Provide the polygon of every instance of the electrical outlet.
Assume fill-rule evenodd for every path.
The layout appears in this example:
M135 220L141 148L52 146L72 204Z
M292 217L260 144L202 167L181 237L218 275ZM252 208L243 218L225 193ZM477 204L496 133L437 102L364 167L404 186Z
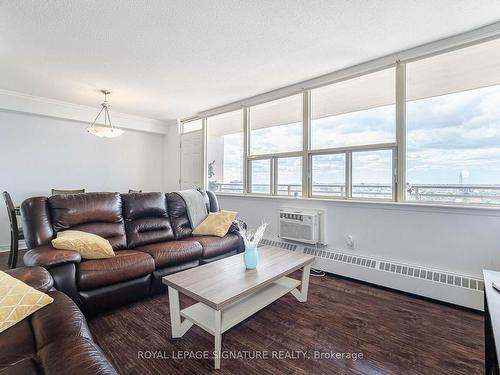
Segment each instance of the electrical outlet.
M347 235L346 238L346 243L349 248L353 249L354 247L354 239L352 235Z

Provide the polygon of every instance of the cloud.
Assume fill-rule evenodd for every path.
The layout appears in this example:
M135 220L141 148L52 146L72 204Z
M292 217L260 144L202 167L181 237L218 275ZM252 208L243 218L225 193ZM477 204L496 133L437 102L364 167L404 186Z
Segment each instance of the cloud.
M272 127L251 130L251 138L250 143L251 153L255 155L280 152L289 152L302 150L302 123L292 123L294 124L289 124Z
M359 145L388 143L395 142L396 138L396 134L395 106L391 105L377 108L334 116L313 120L311 126L311 141L313 149L319 149Z
M500 86L493 86L484 88L416 101L408 103L407 122L407 179L413 183L456 183L461 170L466 169L470 171L469 183L498 183L500 174Z

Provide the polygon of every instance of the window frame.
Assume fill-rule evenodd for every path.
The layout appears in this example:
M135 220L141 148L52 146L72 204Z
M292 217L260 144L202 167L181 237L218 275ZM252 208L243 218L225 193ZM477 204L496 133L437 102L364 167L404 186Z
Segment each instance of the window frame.
M248 190L247 194L251 195L262 196L272 196L274 189L274 163L273 158L269 157L260 157L260 154L259 157L253 158L247 160L247 166L248 174L247 178L248 184ZM269 193L257 193L252 191L252 161L261 161L269 161L270 170L269 177L270 188Z
M180 132L182 134L186 134L204 130L204 124L206 120L206 118L204 117L195 117L191 118L184 120L181 121L180 126L181 127ZM186 131L185 129L185 125L189 123L195 122L197 121L201 121L201 127L198 129Z
M428 200L413 201L406 198L406 153L407 147L406 110L407 103L406 86L406 64L493 40L500 39L500 32L479 34L472 33L466 35L458 42L452 37L445 40L430 43L427 48L418 47L403 51L396 54L361 64L279 90L277 95L272 92L256 97L245 99L232 105L208 111L206 117L203 112L195 118L187 118L186 122L219 114L233 111L239 106L243 111L243 191L243 195L261 196L279 198L290 198L288 195L277 195L277 167L278 159L282 157L293 157L302 156L302 195L298 199L318 199L348 201L360 201L384 203L390 202L403 203L414 205L481 208L486 209L499 208L500 205L489 203L469 203L442 201L437 202ZM395 142L388 143L316 150L311 150L311 90L390 68L395 68L395 115L396 137ZM345 197L328 196L312 194L312 155L323 154L346 153L346 188L351 190L352 186L352 153L358 151L375 151L391 148L393 165L392 199L352 197L352 191L347 192ZM302 114L303 137L303 146L301 151L254 155L250 155L250 123L249 119L250 107L295 95L303 94ZM250 188L251 180L250 164L252 160L271 159L271 194L252 193ZM227 193L217 193L223 195Z
M393 170L397 169L398 131L397 87L398 69L402 69L399 63L393 63L368 72L347 77L343 79L294 92L262 101L243 106L243 163L244 167L243 176L243 195L274 197L294 197L292 196L278 194L278 159L289 157L302 157L302 193L300 199L309 198L337 200L355 200L383 202L397 202L397 181L398 171L394 171L392 187L392 199L351 197L352 187L352 152L361 151L374 151L386 149L393 149ZM312 150L311 145L311 90L351 79L391 68L394 68L396 91L395 101L396 105L396 117L395 122L396 142L318 149ZM250 117L251 107L297 95L302 94L302 150L296 151L250 155L251 129ZM312 155L325 154L333 154L346 153L346 196L326 196L312 194ZM251 161L256 160L267 160L271 162L271 174L270 179L271 183L270 194L252 192L251 185ZM222 113L232 112L228 110ZM236 193L227 193L233 195Z
M283 156L275 157L274 162L273 160L274 165L275 177L274 176L275 186L275 195L278 196L290 197L294 197L294 195L286 194L288 195L280 194L279 193L279 185L280 187L279 180L279 163L280 159L295 158L300 158L301 160L301 176L303 176L304 172L304 161L302 153L300 155L292 156ZM301 178L301 185L300 183L301 188L300 195L297 196L297 198L302 197L303 191L304 191L303 184L303 178ZM291 185L291 184L287 186L298 186L296 185Z
M310 198L325 199L343 200L347 200L350 193L348 190L350 186L349 182L351 178L348 175L351 169L349 163L350 165L350 159L347 154L349 152L345 150L329 151L322 152L316 152L318 151L308 153L308 167L309 175L308 182L309 196ZM321 155L344 155L345 159L345 169L344 182L345 196L333 196L317 194L313 194L313 174L312 176L313 168L312 164L313 162L313 157Z
M308 181L309 185L310 198L345 200L387 202L395 202L397 193L397 150L398 148L396 143L384 143L386 144L381 144L361 146L336 148L318 151L312 151L308 153L308 169L310 172L310 177ZM384 150L391 150L392 152L391 164L392 176L392 199L380 198L352 197L352 166L352 154L358 152L382 151ZM317 194L313 194L312 182L312 158L316 155L338 155L340 154L345 155L345 196L332 196Z
M203 129L203 141L204 147L203 162L204 170L203 172L204 176L203 181L205 190L208 190L209 183L208 178L208 160L207 158L208 154L208 150L207 143L208 145L209 122L210 118L216 117L222 115L230 113L235 112L241 111L241 122L242 140L241 138L242 146L242 192L213 192L219 194L239 195L247 193L246 184L247 179L246 174L247 172L245 155L246 153L246 142L245 127L246 109L242 107L243 108L239 108L203 117Z

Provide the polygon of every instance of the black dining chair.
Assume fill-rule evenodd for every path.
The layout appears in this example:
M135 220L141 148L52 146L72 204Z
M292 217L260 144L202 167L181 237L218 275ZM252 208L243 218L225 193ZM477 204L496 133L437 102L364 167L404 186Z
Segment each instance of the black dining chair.
M85 189L67 190L52 189L51 191L51 195L53 196L56 195L75 194L80 194L85 193Z
M8 192L4 191L3 196L7 209L10 222L10 232L11 238L10 245L10 249L8 261L8 266L11 268L16 268L17 264L18 255L19 247L19 240L25 239L22 228L18 226L17 218L18 212L16 209Z

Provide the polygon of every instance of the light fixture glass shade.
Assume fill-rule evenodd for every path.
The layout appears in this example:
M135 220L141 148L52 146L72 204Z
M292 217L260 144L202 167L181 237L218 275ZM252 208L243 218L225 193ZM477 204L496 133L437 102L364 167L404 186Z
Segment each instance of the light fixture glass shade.
M89 133L98 137L105 138L114 138L119 136L123 134L124 132L125 131L119 129L108 127L110 126L95 126L91 127L88 127L87 130Z
M102 138L114 138L123 135L124 131L113 127L109 113L110 106L107 100L107 96L111 93L107 90L101 90L105 97L104 101L101 105L101 109L91 125L87 130L92 135ZM104 125L95 125L102 113L104 116Z

